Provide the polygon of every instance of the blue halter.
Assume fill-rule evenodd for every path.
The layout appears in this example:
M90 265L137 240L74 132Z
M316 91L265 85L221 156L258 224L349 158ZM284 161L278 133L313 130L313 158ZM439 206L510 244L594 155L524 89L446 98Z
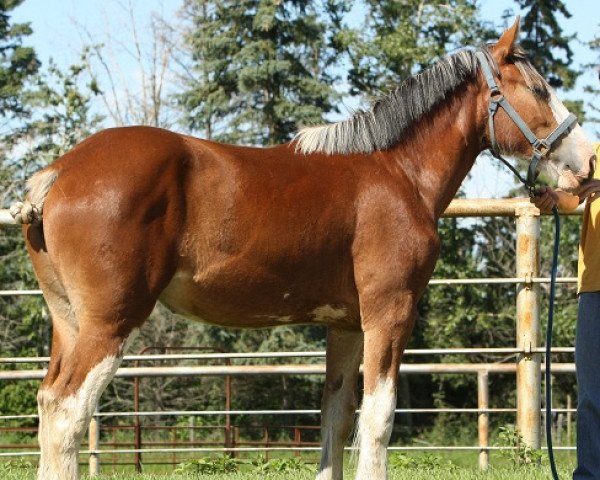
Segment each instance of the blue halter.
M497 158L507 166L527 188L531 197L535 196L535 182L539 174L538 163L548 155L556 141L569 131L577 122L576 116L572 113L565 119L544 139L538 139L503 95L495 80L492 68L489 59L483 51L479 50L475 54L480 64L490 92L488 127L491 146L490 150L493 156ZM501 155L494 130L494 117L501 106L533 147L533 152L528 169L527 174L525 178Z

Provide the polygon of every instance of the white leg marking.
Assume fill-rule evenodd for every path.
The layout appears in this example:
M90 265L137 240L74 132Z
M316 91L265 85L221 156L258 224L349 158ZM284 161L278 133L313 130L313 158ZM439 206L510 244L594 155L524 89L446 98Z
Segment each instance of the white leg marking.
M42 453L40 460L40 467L38 473L38 480L75 480L79 479L78 458L80 444L101 394L114 375L123 357L108 356L90 370L82 384L75 394L61 399L52 393L52 389L39 391L38 398L40 420L39 433L39 440Z
M316 480L331 480L333 477L332 465L325 467L324 469L322 466L317 474ZM323 445L323 449L325 447L324 443Z
M359 447L359 457L356 480L369 480L373 479L382 480L387 479L387 448L392 430L396 400L396 391L392 379L386 378L380 378L373 393L364 395L358 426L358 430L354 445Z

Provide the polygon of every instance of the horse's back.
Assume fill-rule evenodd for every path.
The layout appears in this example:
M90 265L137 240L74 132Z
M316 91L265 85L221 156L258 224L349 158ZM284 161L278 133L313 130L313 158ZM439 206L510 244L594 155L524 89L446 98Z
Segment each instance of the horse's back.
M44 204L43 229L48 254L69 298L89 297L92 290L98 316L101 310L129 307L130 312L115 311L111 316L145 316L158 297L176 310L216 323L242 320L242 324L260 326L279 321L333 321L328 311L345 312L356 322L356 299L351 252L355 230L357 199L364 184L375 175L385 177L385 173L372 174L372 163L359 156L296 155L292 143L264 149L221 144L148 127L109 129L90 137L49 167L59 172Z

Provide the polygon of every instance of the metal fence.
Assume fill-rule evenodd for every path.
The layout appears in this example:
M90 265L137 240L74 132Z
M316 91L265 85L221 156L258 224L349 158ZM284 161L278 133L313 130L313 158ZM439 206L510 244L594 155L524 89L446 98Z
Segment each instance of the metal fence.
M526 445L541 449L541 375L544 369L541 359L543 350L540 346L540 283L549 282L549 278L540 278L540 212L526 199L490 200L454 200L445 213L446 217L506 216L516 218L516 274L513 278L433 279L429 285L478 284L513 284L517 285L516 316L516 348L408 350L407 355L438 355L479 353L516 355L516 363L468 364L417 363L403 364L399 372L406 374L472 374L478 377L478 406L471 409L398 409L397 413L463 413L478 414L479 445L469 446L443 447L437 446L391 447L391 450L479 450L479 464L482 469L487 468L490 451L498 448L489 445L489 414L516 412L516 424ZM213 451L231 452L282 451L312 451L320 449L317 445L305 445L298 433L294 433L294 442L288 445L268 445L247 446L230 431L224 445L153 448L109 448L100 448L99 441L100 419L107 416L130 416L138 419L142 416L186 415L191 417L212 415L230 417L236 415L316 414L319 410L234 411L227 409L222 411L142 412L97 412L90 426L87 455L90 459L90 472L98 471L100 455L132 454L153 453L187 453ZM117 377L185 376L210 375L222 376L275 374L280 375L322 375L325 371L324 364L290 365L209 365L187 366L142 366L119 368ZM268 353L150 355L126 356L124 361L256 358L323 357L325 352L266 352ZM517 409L494 409L489 407L489 375L516 374L517 394ZM45 369L0 371L0 380L42 379ZM46 363L48 357L0 359L1 363ZM553 374L575 373L574 364L553 364ZM41 291L1 290L0 295L39 295ZM37 455L38 451L28 452L0 452L0 456ZM7 212L0 210L0 225L13 224ZM557 353L569 353L574 350L568 347L552 350ZM560 278L559 283L576 283L575 278ZM555 409L570 416L573 408ZM32 418L30 416L5 417L0 419Z
M231 426L231 422L220 426L224 434L223 441L207 441L191 438L182 441L176 437L176 428L170 427L172 440L165 442L118 441L114 438L100 442L100 428L116 433L115 427L101 427L102 419L109 417L129 417L138 420L142 417L168 417L172 416L229 418L240 415L261 416L292 415L315 415L319 413L318 409L295 410L234 410L227 408L223 410L195 411L96 412L90 425L87 448L82 451L82 455L88 455L90 472L95 473L99 471L101 457L108 459L107 464L120 464L114 456L135 455L128 462L141 467L143 455L167 454L172 455L161 463L176 463L182 456L203 452L221 452L235 455L250 452L308 452L320 450L317 443L302 439L302 432L312 427L289 426L291 440L271 440L267 426L261 440L250 441L242 439L239 427ZM470 363L404 363L400 369L400 374L468 374L477 375L477 408L408 408L395 410L400 414L430 414L451 413L477 415L478 444L469 446L391 446L392 451L434 450L441 451L479 451L479 468L488 469L490 451L502 448L490 445L490 415L504 413L514 414L518 410L514 408L491 408L489 401L489 375L515 374L518 366L512 363ZM325 364L287 364L283 365L187 366L171 366L125 367L118 370L117 376L127 378L151 377L267 375L325 375ZM501 348L479 349L467 349L406 350L407 356L431 355L488 354L517 355L523 352L518 348ZM326 352L264 352L243 354L218 354L218 359L260 358L283 359L324 357ZM171 354L167 355L140 355L126 356L124 362L137 362L141 359L159 361L188 360L214 360L217 354ZM0 445L0 447L13 450L0 453L0 457L31 456L39 455L35 445ZM42 379L45 370L21 370L17 371L0 371L0 380L15 379ZM554 374L572 374L576 370L572 363L554 364ZM553 409L553 412L566 414L568 433L573 408ZM0 421L37 418L37 415L1 416ZM19 362L44 363L48 361L46 357L18 358ZM141 438L140 422L130 426L136 439ZM573 353L573 348L559 348L554 353ZM18 359L3 358L0 362L9 364ZM196 427L192 425L184 428L193 434ZM557 449L570 450L571 446L558 446Z

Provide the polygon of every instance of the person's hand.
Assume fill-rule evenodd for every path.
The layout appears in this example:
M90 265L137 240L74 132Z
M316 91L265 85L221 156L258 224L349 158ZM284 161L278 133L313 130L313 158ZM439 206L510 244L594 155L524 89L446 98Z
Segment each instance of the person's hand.
M530 199L541 212L546 213L551 212L554 207L558 205L558 195L552 188L548 187L541 187L537 192L536 196ZM600 185L598 190L600 192Z
M582 203L587 197L588 202L592 202L600 197L600 179L593 179L581 186L576 192Z

